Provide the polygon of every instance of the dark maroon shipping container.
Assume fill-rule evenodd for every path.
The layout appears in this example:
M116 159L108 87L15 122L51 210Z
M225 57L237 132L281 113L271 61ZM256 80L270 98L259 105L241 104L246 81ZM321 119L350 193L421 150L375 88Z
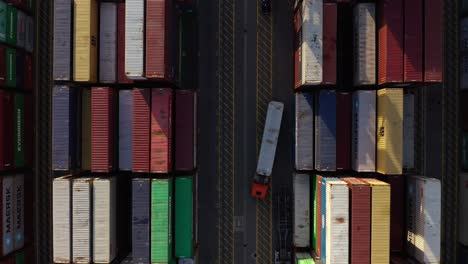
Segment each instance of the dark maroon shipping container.
M167 173L171 171L172 167L172 99L172 90L168 88L152 88L151 123L151 173Z
M403 0L382 0L378 2L378 12L379 16L378 53L379 59L378 68L379 84L394 83L403 82L403 59L404 37L403 32L404 28L403 19Z
M404 1L404 32L405 36L404 43L404 82L423 82L423 48L422 50L423 42L423 0L412 0L410 1Z
M351 115L352 107L352 94L350 93L341 92L337 94L337 123L336 121L337 129L337 135L336 144L337 148L336 153L336 160L337 170L351 170L351 139L352 113Z
M176 90L175 95L175 138L175 169L178 171L190 171L195 168L196 160L196 95L194 91L190 90Z
M146 47L145 52L146 58L146 78L151 79L156 79L169 81L173 78L172 69L172 23L172 1L150 0L146 0Z
M324 3L323 6L323 81L322 79L323 84L332 84L332 85L336 83L336 71L337 67L336 63L337 59L337 7L336 3Z
M34 102L32 94L25 94L24 99L24 118L25 144L24 151L25 163L27 167L33 167L34 147L34 135L35 131L34 126Z
M26 53L25 56L25 75L24 73L25 78L24 85L26 90L32 90L33 88L33 73L32 66L33 68L32 61L32 57L30 54Z
M14 147L13 142L14 144L14 107L13 94L10 92L4 90L0 90L0 154L0 170L5 170L12 169L13 167Z
M321 249L321 241L322 241L321 237L322 217L322 207L321 209L322 201L322 187L321 189L322 183L322 179L323 177L319 175L316 175L316 198L315 196L316 202L316 215L313 217L316 217L316 228L317 237L316 242L317 240L316 246L316 250L315 252L317 257L320 258L322 254Z
M150 170L150 133L151 111L150 112L151 104L151 89L146 88L133 88L133 113L132 158L132 171L135 172L148 173Z
M405 212L406 208L405 201L405 195L406 191L405 184L405 177L401 175L395 175L391 176L386 176L385 181L391 185L391 227L390 248L392 252L403 252L406 239L405 232Z
M118 51L117 56L117 67L118 83L132 83L132 80L128 79L125 70L125 16L126 18L125 9L125 2L121 3L118 3L117 10L117 47Z
M114 114L114 89L107 87L93 87L91 90L91 172L104 172L106 173L112 171L113 167L113 154L114 156L113 139L114 130L113 128L114 122L113 118Z
M370 263L371 235L371 186L365 183L356 178L343 178L341 179L347 183L350 191L350 236L350 263L368 264Z
M425 50L424 57L424 80L427 82L442 82L443 53L443 31L442 33L443 25L442 26L443 18L443 0L426 0L425 3L424 18L425 18L424 41Z
M6 48L5 46L0 44L0 86L6 86L6 61L7 63L6 54Z

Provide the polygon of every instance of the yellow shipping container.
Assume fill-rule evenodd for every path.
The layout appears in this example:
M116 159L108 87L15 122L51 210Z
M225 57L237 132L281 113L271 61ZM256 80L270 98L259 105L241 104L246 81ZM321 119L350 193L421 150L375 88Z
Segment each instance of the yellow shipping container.
M378 90L377 111L377 172L384 174L402 174L403 146L403 89L401 88L384 89Z
M74 65L73 69L74 73L74 81L97 82L97 49L98 39L97 35L98 29L98 4L97 0L75 0L74 11Z
M371 264L388 264L390 261L390 210L391 188L389 184L375 179L361 179L366 183L370 184L372 189L371 194Z

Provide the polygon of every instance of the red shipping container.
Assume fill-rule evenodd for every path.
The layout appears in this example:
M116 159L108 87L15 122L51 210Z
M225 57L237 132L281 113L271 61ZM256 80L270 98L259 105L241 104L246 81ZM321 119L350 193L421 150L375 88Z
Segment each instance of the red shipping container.
M337 129L336 127L337 133L336 144L337 148L336 153L336 162L337 170L351 170L351 143L352 113L351 115L352 107L352 94L350 93L341 92L337 94L337 123L336 121Z
M350 258L350 263L368 264L370 263L371 235L371 186L365 183L356 178L343 178L342 180L346 182L350 190Z
M336 3L324 3L323 6L323 81L322 79L323 84L330 84L332 85L336 83L337 53L337 7Z
M300 78L301 72L301 56L300 58L301 50L301 40L302 36L301 23L301 14L298 10L295 14L294 19L294 30L295 34L294 39L294 80L295 88L297 88L301 86L300 79L301 81L301 76Z
M175 122L175 169L178 171L190 171L195 168L196 158L196 95L194 91L190 90L176 90L175 95L175 102L176 106L175 115L176 115Z
M443 24L442 26L443 18L443 0L426 0L425 3L424 15L425 19L424 40L425 51L424 56L425 61L424 72L424 80L427 82L442 82L443 53Z
M7 62L6 55L6 48L5 46L0 44L0 86L6 86L6 60Z
M322 254L321 253L321 240L322 214L322 210L321 206L322 202L322 193L321 189L322 183L322 179L323 177L319 175L316 175L316 187L317 185L316 192L316 198L315 196L316 202L316 215L313 217L316 217L316 227L317 239L316 248L315 252L318 258L319 257L320 258Z
M25 56L25 83L24 81L25 89L28 90L32 90L33 88L33 72L32 67L33 69L32 57L30 54L26 53Z
M12 93L4 90L0 90L0 170L7 170L13 168L14 146L14 108L14 104L13 97Z
M148 173L150 170L150 125L151 93L150 95L151 89L139 88L133 88L133 121L132 160L132 167L133 172L141 172Z
M167 88L152 88L151 123L151 173L167 173L171 171L172 165L172 97L172 90Z
M391 185L391 227L390 248L392 252L403 252L406 239L405 232L406 225L405 224L405 209L406 211L405 196L406 191L405 184L405 177L401 175L396 175L392 176L387 176L385 181Z
M172 16L171 18L172 10L171 6L173 1L157 0L146 0L146 48L145 52L146 56L146 78L151 79L156 79L169 81L173 78L172 73L172 34Z
M423 51L422 47L423 45L423 23L422 25L423 20L422 16L423 10L423 0L412 0L410 1L404 1L404 11L405 19L404 30L405 34L404 45L404 82L422 82L423 78L423 57L422 59Z
M113 158L114 152L113 145L113 135L114 131L113 127L114 121L114 89L107 87L93 87L91 90L91 172L110 172L113 168Z
M34 147L34 136L35 132L34 125L34 102L32 94L25 94L24 99L24 103L25 113L24 117L25 121L24 123L25 139L24 155L25 159L25 163L27 167L33 167Z
M128 79L125 70L125 16L126 18L125 9L125 2L117 3L117 29L118 27L117 34L117 47L118 51L117 56L117 67L118 83L132 83L132 80Z
M379 26L379 32L378 36L379 40L378 51L379 61L378 72L379 84L394 83L399 83L403 82L403 55L404 39L403 32L404 28L403 21L403 0L382 0L378 2Z

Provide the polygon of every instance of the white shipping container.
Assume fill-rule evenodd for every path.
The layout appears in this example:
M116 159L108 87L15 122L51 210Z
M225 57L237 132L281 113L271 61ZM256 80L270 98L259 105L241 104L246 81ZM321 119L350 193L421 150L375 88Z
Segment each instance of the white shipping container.
M440 181L437 179L420 176L414 176L415 182L415 194L418 199L416 199L415 214L415 250L414 255L415 259L422 263L440 263L441 223L441 190Z
M326 264L333 264L348 263L349 233L349 190L347 184L340 180L336 181L327 181L326 184L326 256Z
M72 245L73 263L90 263L91 259L91 204L92 178L78 178L73 180L72 207Z
M375 10L375 3L358 3L354 8L354 28L355 28L353 41L354 47L354 85L370 85L375 84L376 80L376 33Z
M359 172L375 172L375 146L376 140L375 136L376 122L376 91L356 91L353 95L353 107L352 116L353 120L352 135L352 169Z
M18 174L14 176L14 196L13 200L14 206L14 222L13 220L14 226L14 245L15 251L24 247L24 174Z
M53 221L52 225L53 231L53 259L54 263L71 263L71 196L72 182L71 177L67 176L54 179L52 186L52 200Z
M2 255L6 255L10 253L14 250L14 229L11 224L13 221L13 196L14 180L12 176L2 176L2 214L1 216L3 220L2 223L2 242L3 250Z
M284 105L280 102L271 101L268 106L267 114L265 124L257 167L256 173L260 175L269 176L271 175L275 157L276 148L278 140L281 124Z
M323 0L309 0L307 1L302 1L302 38L300 59L302 75L301 76L301 84L305 85L320 84L323 79Z
M293 233L293 242L295 247L309 247L310 243L310 226L311 222L310 219L310 177L308 174L304 174L294 173L293 178L294 212L293 227L294 225Z
M103 178L95 179L93 183L93 254L94 252L93 261L95 263L111 263L116 256L117 251L116 242L116 194L117 180L114 176L110 178Z
M100 46L99 53L99 78L100 82L108 83L112 83L116 82L117 62L117 3L103 2L100 7L100 33L99 42Z
M413 169L414 167L414 127L415 123L414 110L414 94L408 93L404 95L404 108L403 127L403 167L406 169Z
M128 78L136 80L140 79L144 79L144 20L145 0L127 0L125 4L126 11L125 26L125 71Z
M459 190L459 213L460 211L459 218L459 242L464 245L468 247L468 173L461 173L460 175Z

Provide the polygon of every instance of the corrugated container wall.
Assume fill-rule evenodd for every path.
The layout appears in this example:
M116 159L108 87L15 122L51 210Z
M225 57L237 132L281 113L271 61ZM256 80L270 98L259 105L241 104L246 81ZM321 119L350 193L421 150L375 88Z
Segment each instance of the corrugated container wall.
M24 89L27 90L32 90L34 85L33 84L33 60L31 54L25 54L25 74Z
M0 209L0 216L3 220L0 224L0 233L1 237L0 248L1 255L4 256L14 251L14 230L11 224L14 220L13 215L13 206L14 200L11 194L13 192L14 184L14 180L12 176L2 176L0 179L0 195L2 203Z
M24 95L17 92L14 96L14 168L20 168L24 167L24 136Z
M412 93L405 93L403 99L403 169L413 169L415 165L414 148L415 150L415 113L414 109L415 99L415 95Z
M339 92L336 96L337 96L337 108L336 119L337 117L336 125L337 133L336 144L337 148L336 155L336 164L337 170L351 170L351 154L352 124L352 94L350 93Z
M320 90L317 96L315 115L315 169L319 171L336 171L336 95L334 90Z
M314 93L295 93L295 168L298 170L314 170L314 98Z
M302 84L302 14L299 10L295 12L294 17L294 71L294 88L299 88Z
M390 259L390 202L391 188L389 184L373 179L362 179L366 182L371 185L372 190L371 197L371 263L389 263Z
M23 51L19 50L17 50L16 55L16 82L15 87L17 87L17 89L22 90L24 89L25 73L25 55Z
M117 3L106 3L102 2L100 6L100 15L99 56L99 81L105 83L115 83L117 79Z
M73 18L72 9L73 0L56 0L54 3L54 48L53 52L54 60L53 74L54 80L72 80L72 22Z
M311 213L310 217L311 217L310 221L311 221L310 227L311 231L311 248L315 251L316 251L317 245L317 215L317 179L318 175L313 174L309 177L311 177L310 182L311 180L311 188L310 186L311 191L310 198L312 203L311 208Z
M413 0L411 1L404 1L404 82L421 82L423 79L423 17L423 0Z
M379 84L392 83L399 83L403 81L403 58L404 38L403 31L404 27L402 18L404 13L403 10L403 0L382 0L378 2L379 14L379 43L378 47L379 53L379 72L378 70L379 78Z
M394 88L392 89L382 89L377 91L378 98L377 103L377 130L377 172L384 174L402 174L402 167L403 151L402 147L403 139L403 88Z
M460 24L460 89L468 89L468 17L464 17L466 18L461 19Z
M26 21L27 17L25 13L19 10L18 9L17 16L17 46L23 48L25 48L26 28Z
M375 3L358 3L354 8L354 26L355 30L353 43L354 45L354 85L371 85L376 83L376 32L375 9Z
M407 177L406 186L406 195L407 199L406 204L406 253L410 256L414 256L415 252L416 220L416 204L420 204L415 201L421 198L416 196L416 183L414 177Z
M150 214L151 192L151 185L150 179L144 179L134 178L132 181L132 247L133 259L135 262L146 263L150 262Z
M468 225L462 223L468 223L468 173L461 173L460 175L459 190L459 212L461 212L459 215L459 224L460 222L459 229L459 242L464 245L468 247Z
M293 173L293 186L294 204L293 211L294 209L293 228L293 243L295 247L305 248L310 246L310 227L311 223L310 218L310 176L307 174Z
M25 49L29 52L33 52L34 47L34 43L35 35L34 36L35 29L34 18L29 16L28 16L26 20L26 30Z
M197 130L196 122L197 118L197 96L195 92L190 90L175 90L175 103L176 107L175 118L175 169L178 171L190 171L196 168L197 136L196 132Z
M91 155L92 150L91 143L92 142L91 135L91 121L92 117L91 108L92 108L91 103L91 89L82 87L81 89L81 107L82 111L81 116L81 149L81 156L82 161L81 166L83 170L91 170Z
M133 88L133 117L132 150L132 168L133 172L150 172L150 143L150 123L151 119L150 115L151 101L150 89L138 88Z
M337 181L328 181L326 185L327 193L326 197L327 201L326 214L326 238L327 236L326 245L326 264L345 263L349 263L349 190L346 183L340 180Z
M91 170L93 172L109 172L113 170L114 142L114 136L113 138L114 130L114 114L115 110L114 103L114 97L115 93L113 88L105 87L92 87L91 92Z
M111 263L117 255L117 228L116 224L117 190L117 181L116 177L112 177L108 178L103 178L95 179L93 183L93 253L93 263Z
M386 182L390 184L391 188L391 227L390 248L392 252L404 252L405 230L405 194L406 190L405 183L405 176L399 175L386 176Z
M7 74L7 68L6 70L7 65L6 63L7 59L7 55L6 51L7 49L5 45L0 44L0 85L5 86L6 86ZM1 13L1 8L0 11Z
M316 224L314 228L316 232L315 250L317 257L321 258L322 254L322 249L321 251L322 245L322 232L321 234L322 228L322 182L323 176L319 175L316 175L316 193L314 197L314 203L316 203L316 213L314 217L316 218Z
M132 144L133 126L132 122L133 112L133 90L119 90L119 133L118 131L119 139L119 170L130 171L132 170Z
M145 9L145 0L127 0L125 8L126 13L125 17L125 73L129 79L144 79L144 33L145 23L144 19Z
M151 167L150 169L152 173L169 173L172 169L172 99L173 97L171 89L165 88L152 89L151 120Z
M74 55L73 61L74 65L73 69L74 73L74 81L93 82L97 82L97 68L98 22L98 0L74 0L74 43L73 47Z
M14 123L14 100L13 95L11 92L4 90L0 90L0 114L2 117L0 120L0 170L7 170L13 168L14 162L14 129L13 131Z
M72 190L73 188L72 199L72 247L73 263L91 263L91 239L92 233L91 220L91 206L92 184L93 178L77 178L73 180Z
M56 263L71 263L71 240L72 242L71 233L71 227L72 181L69 177L61 177L59 178L55 178L52 183L52 207L53 211L52 218L53 219L52 223L53 261Z
M152 179L151 200L151 255L151 263L168 263L172 257L172 229L171 225L172 221L172 179Z
M323 3L323 80L322 84L336 84L337 66L337 3Z
M343 178L342 180L348 183L350 195L349 211L350 215L350 226L349 230L350 234L350 262L358 264L370 264L370 236L371 206L371 187L365 183L356 178Z
M443 11L444 9L443 0L425 0L424 7L424 25L425 23L424 32L424 81L429 82L442 82L443 56Z
M352 114L353 118L352 139L352 164L353 170L360 172L375 172L375 142L376 106L376 91L356 91L353 95L353 109Z
M10 45L15 46L16 46L17 31L17 12L18 12L16 8L8 4L7 9L7 36L6 40Z
M0 2L0 41L2 42L6 42L7 34L7 4L4 2Z
M7 48L7 68L6 66L7 72L7 86L10 87L16 87L16 49L11 48Z
M327 248L327 241L328 239L326 231L328 222L326 221L327 217L327 207L328 205L326 183L329 181L339 181L339 179L334 177L322 177L321 182L321 195L320 199L321 207L321 227L320 234L321 257L322 263L326 263L326 258L330 256L326 256Z
M125 8L126 4L125 2L121 3L117 3L117 38L118 36L117 43L117 67L118 83L131 83L132 81L127 78L125 67L126 67L126 60L125 58L126 50L125 46L126 36L125 32L126 28L126 24L125 20L126 14Z
M13 200L14 208L13 214L14 222L13 220L14 226L14 247L16 251L23 248L25 244L25 227L24 223L25 219L25 214L24 216L25 211L24 204L25 206L24 193L25 189L24 174L15 174L14 177Z
M74 137L74 133L76 121L75 89L67 86L53 86L52 105L53 105L52 114L52 170L71 170L75 165L75 152L76 138Z
M194 216L193 211L193 180L192 176L180 176L175 178L175 247L175 256L178 258L188 258L193 256L193 220Z

